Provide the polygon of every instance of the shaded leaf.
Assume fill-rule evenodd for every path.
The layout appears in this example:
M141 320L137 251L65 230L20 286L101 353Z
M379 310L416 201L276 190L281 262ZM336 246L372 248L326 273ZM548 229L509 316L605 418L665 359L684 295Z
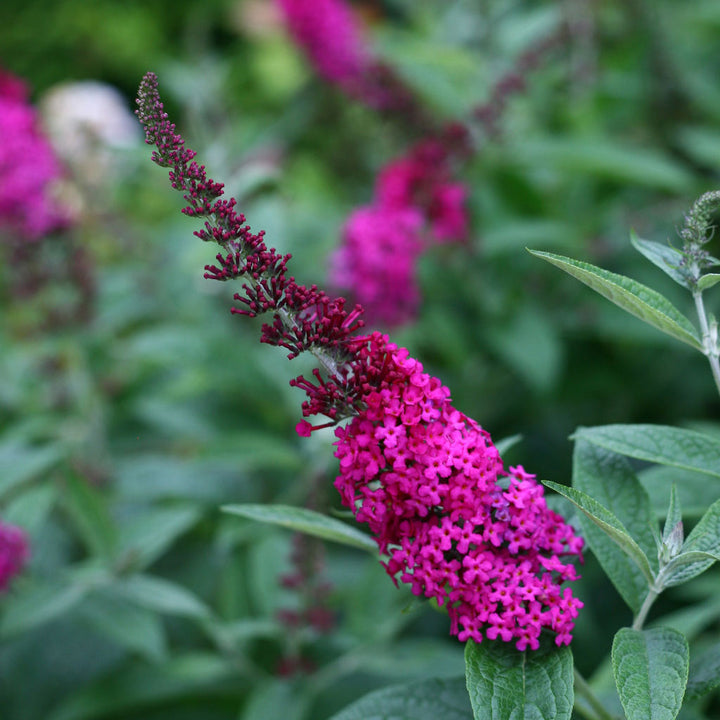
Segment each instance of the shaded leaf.
M439 720L470 720L473 716L464 678L447 680L441 679L427 680L389 687L370 693L333 716L329 720Z
M614 452L655 463L686 469L720 478L720 441L708 435L694 431L669 426L648 424L616 424L579 429L574 437L584 439Z
M686 696L690 698L695 698L700 697L710 692L720 686L720 644L716 644L700 656L691 658L688 683L687 685Z
M661 294L629 278L580 261L546 252L529 250L530 253L547 261L568 273L628 312L661 331L697 349L702 351L702 346L696 330L690 321Z
M631 231L631 242L634 247L649 260L682 286L688 288L689 284L685 274L679 269L683 260L682 253L669 245L664 245L659 243L638 238L634 231Z
M578 439L575 444L573 459L573 486L593 499L614 514L638 544L647 558L652 558L652 568L657 551L652 528L654 521L649 496L638 480L626 458ZM647 580L640 569L623 550L586 516L581 514L580 521L583 536L613 583L630 607L637 613L647 592Z
M259 521L277 525L308 534L327 540L359 548L377 554L378 550L375 543L370 537L359 530L336 519L309 509L283 505L243 504L241 505L226 505L221 508L224 512Z
M209 615L209 608L195 595L188 590L174 582L154 576L140 574L117 580L112 587L113 592L141 606L164 614L193 617L205 617Z

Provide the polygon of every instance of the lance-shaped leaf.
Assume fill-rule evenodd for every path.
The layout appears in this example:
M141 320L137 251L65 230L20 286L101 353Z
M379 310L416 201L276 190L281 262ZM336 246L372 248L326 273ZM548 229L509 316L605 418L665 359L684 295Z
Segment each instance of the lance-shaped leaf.
M702 352L702 346L694 326L669 300L659 293L638 282L624 276L607 271L594 265L551 253L529 250L532 254L545 260L565 271L617 305L650 325Z
M359 530L336 519L308 509L284 505L236 504L221 507L223 511L232 514L263 522L270 523L315 536L319 538L353 546L377 554L378 550L377 546L371 538Z
M543 484L564 496L580 509L589 519L606 533L633 561L639 568L649 585L654 582L654 575L647 557L636 541L632 538L625 527L615 515L588 495L576 489L567 487L550 481L543 481Z
M680 554L670 562L663 572L665 586L677 585L690 579L702 573L720 558L720 499L713 503L688 536Z
M656 558L657 548L652 529L654 521L650 500L647 492L638 480L627 458L581 440L576 441L573 459L573 487L591 497L614 515L637 543L648 558ZM638 612L647 593L648 583L640 568L633 561L608 535L589 518L581 512L579 520L583 536L617 590L634 612Z
M572 653L568 647L536 650L532 652L520 652L507 643L485 641L479 644L469 641L465 649L467 687L476 720L562 720L571 718L574 699Z
M649 260L683 287L689 288L689 283L687 278L681 267L684 258L681 252L671 246L638 238L634 231L631 231L631 243L637 250Z
M669 426L646 424L617 424L578 429L573 438L581 438L611 451L650 462L686 469L720 478L720 441L708 435L698 432Z
M628 720L674 720L680 710L688 678L689 652L687 640L682 634L671 628L664 627L641 631L623 627L615 636L612 649L612 666L618 692Z
M720 282L720 274L716 273L709 273L700 277L697 286L699 290L703 291L711 287Z

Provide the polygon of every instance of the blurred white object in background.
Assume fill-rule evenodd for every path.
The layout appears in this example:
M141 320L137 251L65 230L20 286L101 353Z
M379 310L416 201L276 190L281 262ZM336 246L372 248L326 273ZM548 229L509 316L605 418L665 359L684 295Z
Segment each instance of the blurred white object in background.
M60 84L50 89L41 100L40 108L46 133L56 152L71 170L75 180L86 189L118 180L118 175L124 174L121 151L140 146L142 142L142 134L139 124L131 111L129 102L115 87L96 81L82 81Z

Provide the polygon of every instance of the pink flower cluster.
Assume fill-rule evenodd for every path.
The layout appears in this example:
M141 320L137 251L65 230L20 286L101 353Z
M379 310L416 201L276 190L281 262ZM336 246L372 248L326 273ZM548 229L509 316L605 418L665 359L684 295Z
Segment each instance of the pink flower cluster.
M384 363L391 365L386 379L364 397L366 408L345 427L336 429L340 473L334 482L344 505L371 528L381 552L387 556L386 571L394 579L411 585L413 594L433 598L447 607L453 633L462 641L489 639L515 640L518 650L537 649L542 628L556 632L556 644L569 644L578 610L582 605L562 583L578 578L572 564L561 561L560 556L581 556L583 541L545 503L542 486L520 466L506 471L488 433L450 404L449 390L403 350L386 343Z
M419 256L432 244L464 240L468 233L468 217L466 207L467 190L464 184L452 181L450 154L447 144L439 140L431 139L419 143L407 155L388 164L379 174L373 204L354 211L347 220L343 234L343 242L331 259L330 281L335 285L350 292L372 320L391 327L410 321L416 313L421 298L416 279L416 267Z
M0 173L0 230L7 229L14 235L26 240L36 240L67 223L67 215L51 195L51 185L61 176L61 169L49 143L40 131L37 113L29 103L27 89L20 79L0 70Z
M20 528L0 522L0 592L6 590L12 578L21 572L29 556L29 550L26 535Z

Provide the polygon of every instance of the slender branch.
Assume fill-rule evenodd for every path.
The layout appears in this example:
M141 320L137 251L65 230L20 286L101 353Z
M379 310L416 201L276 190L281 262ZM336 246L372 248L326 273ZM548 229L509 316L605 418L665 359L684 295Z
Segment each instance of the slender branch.
M576 694L584 699L587 703L588 707L582 706L576 702L573 709L588 720L616 720L614 716L605 709L593 691L589 684L575 667L574 672L575 686Z
M702 332L703 352L706 356L710 364L714 380L719 393L720 393L720 360L717 339L713 334L709 326L703 299L702 291L696 289L692 292Z
M641 630L649 611L659 594L659 592L651 588L648 593L639 612L634 621L632 627L635 630Z

